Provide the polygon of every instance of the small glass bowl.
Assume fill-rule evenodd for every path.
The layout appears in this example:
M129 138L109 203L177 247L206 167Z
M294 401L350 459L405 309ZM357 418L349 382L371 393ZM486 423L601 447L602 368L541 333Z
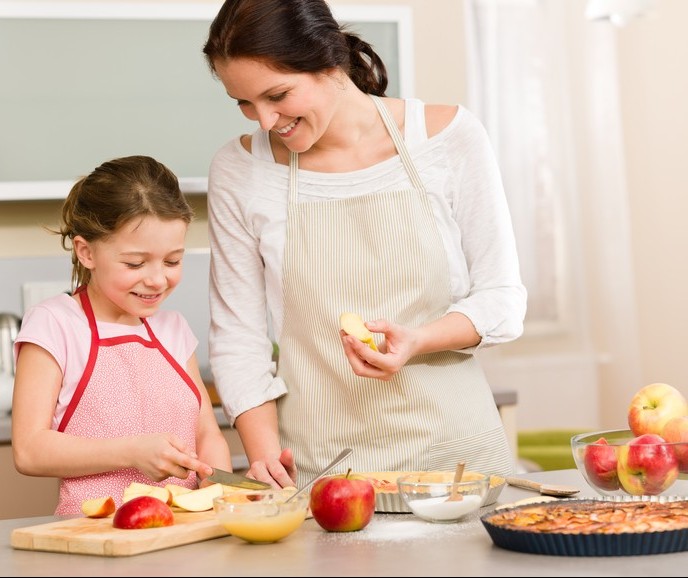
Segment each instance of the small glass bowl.
M668 442L656 444L629 444L636 436L629 430L607 430L575 435L570 439L574 460L579 471L588 484L602 496L619 496L688 495L688 443L683 442L673 443Z
M270 543L278 541L293 533L303 524L308 511L309 495L305 492L297 496L291 501L285 502L296 490L292 488L280 490L273 489L259 490L239 490L226 492L221 496L214 499L213 506L216 517L230 534L251 543Z
M489 477L484 476L480 479L466 480L454 483L454 472L429 472L425 473L416 473L400 477L397 481L398 491L404 502L417 517L430 522L439 523L450 523L457 522L466 515L476 512L483 504L488 491L490 482Z

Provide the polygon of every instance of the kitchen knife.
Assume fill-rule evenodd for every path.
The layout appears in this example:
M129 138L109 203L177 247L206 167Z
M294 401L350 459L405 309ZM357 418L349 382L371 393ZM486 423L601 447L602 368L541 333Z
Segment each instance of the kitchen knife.
M268 489L272 487L271 485L239 474L229 472L215 468L213 470L213 474L207 478L211 481L225 485L255 490Z

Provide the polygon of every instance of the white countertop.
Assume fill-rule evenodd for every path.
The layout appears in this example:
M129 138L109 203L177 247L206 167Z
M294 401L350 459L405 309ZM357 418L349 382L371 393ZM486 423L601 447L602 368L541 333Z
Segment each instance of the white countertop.
M292 535L274 544L252 545L230 536L129 557L106 558L97 556L17 550L10 546L11 529L54 521L53 517L27 518L0 521L0 576L234 576L580 576L684 576L688 565L688 552L648 556L590 557L537 555L511 551L495 546L477 516L455 524L433 524L421 521L410 514L376 514L370 524L359 532L334 533L324 532L312 518ZM529 473L529 478L543 482L576 485L582 489L580 497L591 497L596 495L576 470ZM500 496L499 503L509 503L522 498L534 496L533 492L507 486Z

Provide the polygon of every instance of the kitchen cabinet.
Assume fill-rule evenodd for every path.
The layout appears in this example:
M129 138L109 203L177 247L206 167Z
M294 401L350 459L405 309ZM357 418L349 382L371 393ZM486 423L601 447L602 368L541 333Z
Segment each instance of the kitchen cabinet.
M47 478L24 476L16 471L12 455L12 448L10 444L1 444L0 449L0 471L2 471L2 492L0 492L0 519L14 518L19 517L52 515L56 507L58 495L58 480L54 478Z

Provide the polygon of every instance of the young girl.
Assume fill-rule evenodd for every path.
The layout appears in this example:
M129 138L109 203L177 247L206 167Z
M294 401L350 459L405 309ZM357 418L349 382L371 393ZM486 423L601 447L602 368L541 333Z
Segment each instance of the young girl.
M180 192L177 178L166 167L148 156L133 156L107 161L74 185L62 208L61 245L72 253L74 294L51 297L26 312L15 346L16 368L12 414L12 445L16 469L25 475L61 477L57 515L78 514L84 499L111 495L119 507L125 487L134 481L158 485L171 483L194 488L217 467L231 470L230 450L217 424L207 391L202 382L194 351L198 342L181 314L159 308L181 280L185 235L194 213Z

